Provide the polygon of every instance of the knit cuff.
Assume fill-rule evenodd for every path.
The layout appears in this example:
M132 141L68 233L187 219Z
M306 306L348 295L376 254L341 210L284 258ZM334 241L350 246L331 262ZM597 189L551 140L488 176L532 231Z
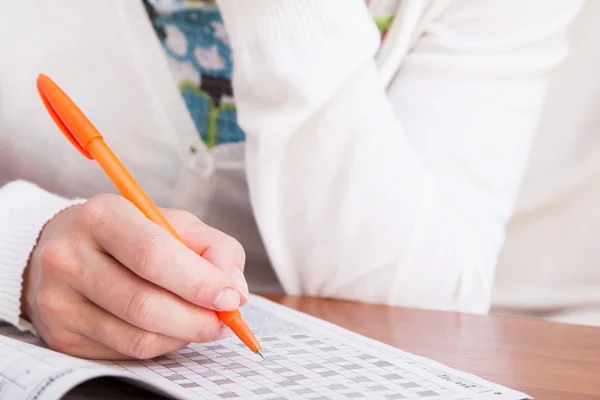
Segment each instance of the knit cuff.
M232 48L298 38L315 37L322 40L332 33L341 32L359 38L376 33L377 29L369 13L368 8L364 0L295 0L291 1L273 0L216 0L223 18Z
M24 270L27 265L32 251L43 228L47 222L61 211L71 206L85 202L83 199L66 199L48 192L30 183L22 181L13 181L0 188L0 320L11 324L22 330L34 331L33 326L21 317L21 296Z

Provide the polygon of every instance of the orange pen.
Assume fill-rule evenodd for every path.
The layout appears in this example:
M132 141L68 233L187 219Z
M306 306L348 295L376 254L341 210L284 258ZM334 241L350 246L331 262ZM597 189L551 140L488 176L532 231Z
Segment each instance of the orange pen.
M156 206L141 188L106 144L98 131L83 113L58 85L45 75L39 74L37 81L37 87L45 107L56 124L71 143L88 159L96 160L123 196L133 203L148 218L165 229L183 243L182 239L172 227ZM233 331L240 340L254 352L265 358L261 351L262 349L258 341L243 319L239 309L231 312L225 312L215 311L221 321Z

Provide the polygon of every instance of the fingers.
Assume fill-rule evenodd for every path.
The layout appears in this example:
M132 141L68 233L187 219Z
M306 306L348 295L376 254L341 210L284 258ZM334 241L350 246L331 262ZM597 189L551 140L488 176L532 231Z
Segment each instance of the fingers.
M112 356L121 359L133 358L138 359L148 359L172 352L186 346L187 342L157 333L138 328L120 319L88 301L78 308L78 313L83 314L89 323L77 326L78 332L99 345L117 354Z
M237 308L245 299L239 295L248 291L242 273L246 257L239 243L223 233L204 224L190 214L173 210L165 211L186 243L180 242L166 231L149 220L132 204L120 196L102 195L60 214L47 225L32 256L27 288L26 307L38 331L51 348L77 357L101 359L149 358L176 350L187 343L213 341L231 335L231 331L222 324L213 310L228 311Z
M222 270L231 274L238 288L245 298L241 300L244 304L247 299L249 294L247 282L243 274L245 263L245 252L242 246L235 238L204 223L191 213L175 209L161 209L162 212L182 238L188 247L214 265Z
M223 232L216 229L204 223L191 213L175 209L160 209L175 229L182 237L188 247L209 261L214 265L224 270L228 270L237 269L243 272L245 263L245 253L243 248L237 240Z
M200 306L222 311L231 311L238 307L241 301L238 289L233 277L216 267L148 219L128 201L118 196L106 195L98 196L84 205L82 211L82 219L94 241L104 250L140 277L172 292L192 303Z
M186 345L186 342L155 333L148 332L133 326L118 318L72 292L67 297L78 297L78 301L71 301L55 310L63 310L55 317L62 317L60 325L55 318L52 325L45 323L38 325L38 329L49 347L54 350L77 357L92 359L146 359L174 351Z
M92 354L98 355L88 358L117 360L138 359L149 359L176 351L186 346L188 342L140 329L129 324L91 303L87 302L84 306L79 308L79 312L87 317L90 323L77 327L81 336L87 338L87 344ZM231 332L224 326L213 340L218 340L229 337Z
M82 335L69 332L65 332L65 335L63 339L53 342L48 346L53 350L76 357L93 360L122 360L135 358L126 356L110 348Z
M84 278L74 283L75 289L92 302L129 325L138 329L174 338L186 342L205 342L214 340L218 333L221 323L214 311L193 304L184 300L170 292L141 278L124 267L111 257L105 254L97 252L89 252L83 256L82 262L87 265L90 271Z
M86 328L96 323L103 323L103 320L95 321L90 320L90 315L81 312L81 305L90 303L80 295L67 286L58 284L40 288L35 299L35 307L39 312L34 313L33 321L38 332L50 349L76 357L94 359L113 359L125 357L113 348L108 347L88 337L80 332L81 328Z

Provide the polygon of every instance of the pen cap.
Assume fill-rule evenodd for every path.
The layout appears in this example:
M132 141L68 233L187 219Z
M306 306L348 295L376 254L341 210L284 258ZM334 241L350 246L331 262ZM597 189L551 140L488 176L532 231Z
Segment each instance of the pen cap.
M75 148L88 159L93 159L93 157L87 150L87 145L95 138L103 138L99 132L83 113L60 87L46 75L40 74L37 79L37 88L43 102L51 117L62 132Z

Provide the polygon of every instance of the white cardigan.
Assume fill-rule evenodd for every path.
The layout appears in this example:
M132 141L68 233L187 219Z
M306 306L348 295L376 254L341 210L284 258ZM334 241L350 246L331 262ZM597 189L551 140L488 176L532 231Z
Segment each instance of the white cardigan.
M0 292L0 318L26 328L18 316L22 271L43 224L73 200L115 190L98 166L77 153L52 123L35 90L36 74L45 72L64 88L97 126L115 152L159 205L186 209L242 241L248 255L246 273L252 290L283 290L289 294L321 296L400 305L481 313L490 311L499 254L505 241L507 223L513 215L551 76L568 53L568 29L583 4L575 0L404 0L383 46L363 0L218 0L234 53L234 88L239 122L247 137L246 143L226 144L209 151L203 144L172 79L166 59L139 0L34 0L14 2L0 12L0 185Z

